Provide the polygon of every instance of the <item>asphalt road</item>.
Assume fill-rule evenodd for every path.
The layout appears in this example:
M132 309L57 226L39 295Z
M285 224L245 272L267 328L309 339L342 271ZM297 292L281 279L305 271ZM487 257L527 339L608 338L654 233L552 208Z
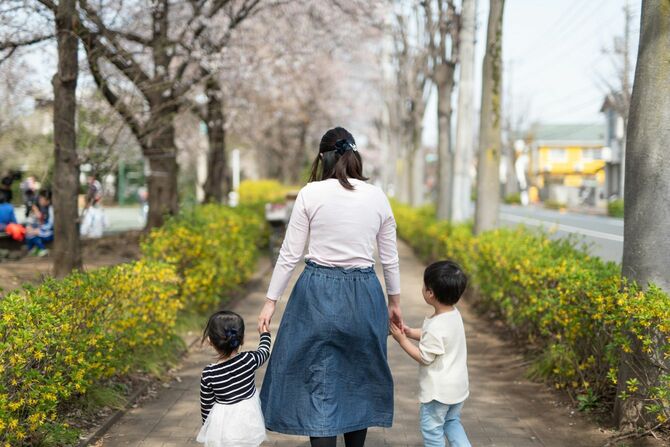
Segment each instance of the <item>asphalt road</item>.
M554 211L536 207L527 207L502 205L500 213L500 225L511 226L522 224L528 227L542 229L552 233L551 238L557 238L572 237L586 245L589 252L593 255L598 256L607 261L621 262L623 250L623 220L603 216Z

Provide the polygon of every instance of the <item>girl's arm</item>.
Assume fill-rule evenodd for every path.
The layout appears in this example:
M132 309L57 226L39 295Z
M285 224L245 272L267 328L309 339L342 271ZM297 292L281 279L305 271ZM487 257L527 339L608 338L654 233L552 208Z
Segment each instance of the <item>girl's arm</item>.
M204 377L201 377L200 391L200 395L201 415L203 423L205 422L215 402L215 396L213 391L209 385L205 382Z
M261 366L266 362L268 358L270 353L271 339L271 334L268 332L264 332L260 335L260 339L257 351L251 351L249 352L254 358L257 368Z

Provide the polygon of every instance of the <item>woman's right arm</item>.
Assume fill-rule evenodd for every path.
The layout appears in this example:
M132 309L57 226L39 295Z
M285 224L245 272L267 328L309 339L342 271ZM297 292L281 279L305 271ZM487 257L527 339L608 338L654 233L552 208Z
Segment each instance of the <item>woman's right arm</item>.
M379 232L377 236L377 241L380 260L383 267L384 277L387 291L388 299L389 319L402 329L403 324L400 306L400 281L399 258L397 246L396 223L388 200L384 197L387 201L387 214L382 224Z
M259 330L262 331L264 326L268 328L275 309L275 303L285 291L294 269L298 263L302 258L309 231L309 219L305 203L303 190L301 190L296 199L286 233L272 276L268 290L266 302L259 316Z

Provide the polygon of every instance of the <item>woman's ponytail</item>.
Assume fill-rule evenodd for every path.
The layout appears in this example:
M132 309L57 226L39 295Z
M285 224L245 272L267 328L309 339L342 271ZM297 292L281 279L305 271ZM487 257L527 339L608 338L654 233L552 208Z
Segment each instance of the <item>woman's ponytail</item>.
M349 178L361 180L369 180L361 174L363 170L362 159L357 149L355 141L352 135L345 129L341 127L337 127L327 131L322 137L319 148L319 153L315 159L312 166L312 170L309 181L317 181L332 178L337 178L340 184L345 188L349 190L354 190L353 185L349 182Z

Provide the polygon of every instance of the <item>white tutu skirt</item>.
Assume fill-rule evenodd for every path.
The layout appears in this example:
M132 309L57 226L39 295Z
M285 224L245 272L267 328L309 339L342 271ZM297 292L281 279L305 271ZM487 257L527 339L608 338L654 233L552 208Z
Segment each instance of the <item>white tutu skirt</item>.
M216 403L213 407L203 425L197 437L197 441L205 444L205 447L258 447L266 438L265 425L258 394L256 392L253 397L231 405L227 405Z

